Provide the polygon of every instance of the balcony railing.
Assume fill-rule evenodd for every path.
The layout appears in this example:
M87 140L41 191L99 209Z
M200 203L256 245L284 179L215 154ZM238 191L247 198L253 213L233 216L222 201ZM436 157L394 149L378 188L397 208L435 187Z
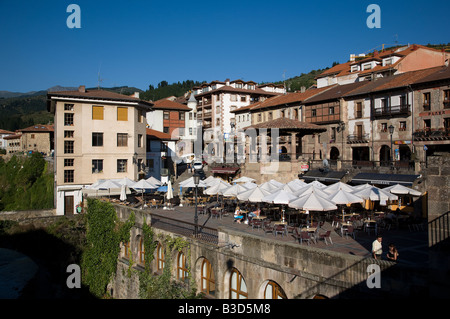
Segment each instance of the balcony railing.
M409 115L410 113L410 106L409 104L405 104L403 105L392 106L386 107L374 108L372 109L372 113L374 117L385 117L399 115Z
M413 133L414 140L417 141L423 141L442 140L446 140L450 139L450 128L441 128L436 130L427 128L420 130L415 130L417 131Z
M354 134L348 135L347 139L347 143L351 144L354 143L368 143L369 141L369 134L367 133L365 134Z

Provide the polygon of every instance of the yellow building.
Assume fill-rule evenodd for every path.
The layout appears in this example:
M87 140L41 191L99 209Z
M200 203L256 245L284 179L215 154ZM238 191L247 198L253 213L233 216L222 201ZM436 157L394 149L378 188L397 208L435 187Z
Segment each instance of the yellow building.
M54 126L55 136L55 202L58 215L73 214L75 208L82 200L82 189L102 179L117 179L126 177L136 181L139 173L146 158L146 112L151 109L152 103L138 99L138 94L128 96L102 90L86 90L84 86L80 86L78 91L52 92L48 94L48 110L55 114Z

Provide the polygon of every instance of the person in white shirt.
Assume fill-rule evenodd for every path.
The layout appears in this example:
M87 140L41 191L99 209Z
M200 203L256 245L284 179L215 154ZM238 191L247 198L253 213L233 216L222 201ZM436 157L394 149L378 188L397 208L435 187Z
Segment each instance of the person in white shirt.
M377 259L381 259L382 251L382 237L380 236L378 236L374 242L372 244L372 252L373 258Z

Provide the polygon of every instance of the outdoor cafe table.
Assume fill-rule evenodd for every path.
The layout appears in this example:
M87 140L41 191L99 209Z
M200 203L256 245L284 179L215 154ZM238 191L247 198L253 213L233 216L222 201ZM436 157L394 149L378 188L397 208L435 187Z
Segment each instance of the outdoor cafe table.
M315 227L308 227L310 228L306 227L304 227L300 230L303 232L307 232L312 233L316 231L318 229Z
M267 218L266 216L256 216L252 218L258 220L263 220Z

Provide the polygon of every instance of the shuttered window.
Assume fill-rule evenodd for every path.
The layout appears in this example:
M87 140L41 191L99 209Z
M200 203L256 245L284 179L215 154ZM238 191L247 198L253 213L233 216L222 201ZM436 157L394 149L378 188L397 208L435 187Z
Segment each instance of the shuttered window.
M103 120L104 118L104 110L103 106L93 106L92 109L92 119L95 120Z
M128 108L124 107L118 107L117 110L117 120L120 121L127 121L128 119Z

